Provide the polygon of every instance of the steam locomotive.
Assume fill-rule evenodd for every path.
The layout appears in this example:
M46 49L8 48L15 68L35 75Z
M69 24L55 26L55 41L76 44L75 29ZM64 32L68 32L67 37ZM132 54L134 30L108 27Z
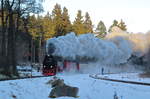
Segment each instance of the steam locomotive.
M56 75L57 72L61 72L67 69L67 68L71 68L69 66L73 63L75 63L76 67L77 70L81 69L79 67L79 63L77 62L73 62L68 60L64 60L62 65L64 66L59 66L58 63L58 59L52 55L46 55L43 62L43 67L42 71L43 75L48 76L52 76Z

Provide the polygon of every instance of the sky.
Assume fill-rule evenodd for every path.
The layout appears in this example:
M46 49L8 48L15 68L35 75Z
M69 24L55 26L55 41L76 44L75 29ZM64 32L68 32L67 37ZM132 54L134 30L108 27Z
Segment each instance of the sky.
M64 6L68 9L71 21L74 21L75 18L78 10L82 10L82 15L85 15L85 11L89 13L94 26L95 28L101 19L105 24L108 29L110 25L112 25L113 20L115 19L119 21L122 19L126 23L128 31L133 33L142 32L144 33L150 30L150 12L149 14L150 8L150 0L45 0L44 4L43 4L45 12L51 12L54 7L54 6L56 3L60 4L63 9Z

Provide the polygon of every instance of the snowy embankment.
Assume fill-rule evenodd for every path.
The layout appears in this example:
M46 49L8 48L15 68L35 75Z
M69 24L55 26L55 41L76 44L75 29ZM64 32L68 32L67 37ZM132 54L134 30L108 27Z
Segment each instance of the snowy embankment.
M38 67L33 67L28 65L26 66L17 66L17 69L20 77L24 77L37 76L41 76L42 74L42 72L40 70L38 73L38 69L37 71Z
M105 81L90 78L88 74L77 74L75 75L68 75L70 76L62 75L57 75L62 79L64 79L65 83L69 85L74 86L79 88L79 92L78 94L79 98L76 99L113 99L115 92L119 98L120 99L149 99L150 95L150 88L149 86L137 85L127 84L115 82ZM51 90L51 86L47 84L46 83L53 77L46 77L44 78L27 79L21 80L8 81L0 82L0 99L50 99L48 97ZM75 98L67 97L62 97L58 98L55 99L73 99Z
M145 83L149 83L150 85L150 78L146 77L148 78L144 77L140 77L140 74L138 73L121 73L117 74L112 74L98 75L100 74L92 75L98 78L100 78L104 79L102 78L106 79L104 78L108 79L117 80L124 81L128 82L126 81L133 82Z
M94 37L94 35L90 33L77 36L73 33L70 33L64 36L61 36L57 38L52 38L47 41L47 51L48 53L52 53L54 51L53 55L57 56L62 57L65 59L83 61L81 60L87 58L87 61L91 59L102 62L100 63L103 64L116 64L125 63L127 60L131 55L132 51L130 43L122 37L117 37L113 40L104 40Z

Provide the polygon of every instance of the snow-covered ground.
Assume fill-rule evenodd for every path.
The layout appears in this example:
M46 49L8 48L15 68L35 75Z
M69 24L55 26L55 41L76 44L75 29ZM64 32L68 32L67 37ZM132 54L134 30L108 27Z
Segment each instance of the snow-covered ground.
M18 74L19 72L20 77L34 76L38 76L42 75L41 70L39 73L37 69L39 69L37 67L33 67L30 65L26 65L28 66L25 65L23 66L17 66Z
M94 79L89 77L89 74L79 74L65 75L58 74L57 76L62 79L64 79L65 83L69 85L74 86L79 88L79 92L78 94L79 98L77 99L113 99L115 92L119 98L120 99L149 99L150 95L150 86L136 85L131 84L127 84L116 82L106 81ZM53 77L47 77L43 78L39 78L29 79L20 80L6 81L0 82L0 99L50 99L48 97L51 90L51 86L47 84L46 83ZM61 97L59 98L56 99L73 99L75 98L67 97Z
M78 99L101 99L99 98L106 99L113 99L115 92L119 98L120 99L149 99L150 93L150 86L138 85L128 84L116 82L107 81L95 79L89 77L89 74L97 74L102 77L106 77L111 78L125 80L135 81L150 82L150 79L146 78L140 78L134 73L127 73L128 72L138 72L138 70L133 66L128 64L121 66L117 65L113 66L114 65L109 66L105 65L101 65L98 63L88 63L82 64L84 63L80 64L80 70L79 72L75 71L74 64L72 64L73 66L69 69L71 70L64 72L56 74L59 78L64 79L65 83L72 86L77 87L79 88ZM46 77L44 78L25 79L23 80L16 80L0 82L0 99L49 99L49 94L51 90L51 86L47 84L46 83L53 77ZM35 68L31 68L31 66L21 67L18 66L18 69L25 69L30 70L32 69L32 74L33 76L37 75L41 75L41 72L37 72ZM100 75L101 73L101 68L104 68L104 73L119 73L117 74L106 75L104 76ZM61 97L57 99L74 99L71 97ZM26 72L29 76L31 73L30 71L26 71ZM19 73L24 74L24 71ZM122 72L127 72L125 73Z
M78 72L85 74L101 74L102 70L101 72L101 69L104 68L104 72L105 74L118 73L139 73L143 71L141 71L138 69L137 69L136 65L133 66L132 64L116 65L103 65L99 62L91 62L89 63L80 63L80 71ZM19 74L22 77L29 76L33 75L31 76L38 76L42 75L42 70L41 67L39 72L38 72L37 68L38 70L37 66L30 67L32 66L28 65L26 66L17 66L17 67ZM70 61L69 67L66 72L64 72L62 73L72 74L76 73L77 69L76 68L76 63L72 62L72 64ZM61 68L64 68L62 67L63 65L63 63L62 62L58 62L58 66Z
M130 81L139 82L146 83L150 83L150 78L143 77L145 78L139 76L141 75L138 73L121 73L119 74L112 74L100 75L96 75L97 77L104 78L108 78L106 79L110 78L108 79L114 79L126 81Z

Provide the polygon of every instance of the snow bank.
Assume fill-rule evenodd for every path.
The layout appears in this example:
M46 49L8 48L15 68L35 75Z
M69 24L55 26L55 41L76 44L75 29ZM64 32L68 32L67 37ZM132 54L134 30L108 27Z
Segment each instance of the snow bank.
M82 61L82 58L93 59L101 62L101 64L116 64L125 63L130 56L132 52L131 47L130 49L130 44L128 41L121 37L118 37L112 40L102 40L98 38L94 37L94 35L90 33L77 36L73 33L71 33L64 36L61 36L57 38L52 38L47 41L47 52L51 53L51 45L54 45L55 49L53 49L54 51L53 55L62 57L65 59L77 60Z
M150 87L146 86L142 86L138 85L127 84L116 82L104 81L91 78L90 78L88 74L80 74L76 75L72 75L58 76L59 78L64 79L64 80L67 85L74 86L79 88L78 98L67 97L63 97L55 98L56 99L114 99L114 93L116 92L119 99L149 99L150 95ZM17 80L0 82L0 99L53 99L48 97L51 90L52 89L50 85L46 83L53 78L51 77L45 77L43 78L37 78L31 79ZM150 81L150 80L147 79L147 81ZM116 75L115 75L113 76L118 76ZM102 97L100 98L97 97Z

